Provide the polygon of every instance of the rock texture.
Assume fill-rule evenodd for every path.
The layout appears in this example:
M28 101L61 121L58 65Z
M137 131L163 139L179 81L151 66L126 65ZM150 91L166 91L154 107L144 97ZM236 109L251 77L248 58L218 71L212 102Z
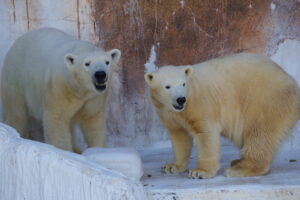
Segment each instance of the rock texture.
M300 41L300 2L296 0L226 0L222 1L210 0L121 0L117 1L103 0L26 0L22 1L12 0L5 0L0 2L0 21L2 25L0 29L0 63L12 42L20 35L32 29L44 26L50 26L59 28L81 39L89 40L105 49L118 48L122 51L122 60L120 70L114 75L114 83L108 103L107 118L109 133L108 140L109 144L114 146L125 145L146 145L166 139L165 129L161 125L155 114L148 98L147 88L143 79L144 65L147 61L152 47L154 46L157 57L156 64L160 66L167 64L179 65L197 63L218 56L230 53L243 51L261 53L271 56L276 53L278 46L287 39Z

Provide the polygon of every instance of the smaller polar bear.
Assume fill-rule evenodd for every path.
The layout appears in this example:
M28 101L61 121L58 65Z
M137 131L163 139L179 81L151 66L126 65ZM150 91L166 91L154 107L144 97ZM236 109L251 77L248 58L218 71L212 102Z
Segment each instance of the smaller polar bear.
M74 124L79 125L84 135L89 147L98 146L104 146L105 134L106 130L104 113L108 87L110 84L113 71L116 69L121 53L118 49L114 49L107 52L101 50L89 42L77 40L65 33L59 30L51 28L42 28L28 33L17 39L5 57L2 73L1 86L1 95L3 107L3 118L5 123L15 128L24 137L28 137L28 128L33 119L42 123L46 142L60 148L71 151L76 151L75 144L72 144L72 135Z
M253 176L262 175L267 173L274 154L278 148L280 142L294 126L299 119L300 99L300 93L296 81L281 69L277 64L262 56L245 53L241 53L211 60L191 66L169 66L161 67L156 73L145 73L145 79L150 87L151 99L156 108L157 113L164 125L168 130L173 147L174 159L172 163L166 165L162 168L164 172L169 173L183 172L186 168L191 151L193 138L198 146L198 160L197 167L189 171L189 176L193 178L212 178L220 168L219 162L220 154L220 135L225 136L241 149L241 158L231 162L231 167L224 172L227 177L244 176Z

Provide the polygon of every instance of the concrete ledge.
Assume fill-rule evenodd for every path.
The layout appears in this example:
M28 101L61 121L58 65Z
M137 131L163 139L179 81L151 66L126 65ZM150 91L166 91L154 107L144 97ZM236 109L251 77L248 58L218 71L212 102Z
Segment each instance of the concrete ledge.
M222 146L222 167L217 176L211 179L194 180L187 177L187 173L168 175L160 173L160 166L172 160L172 151L171 147L145 149L141 151L145 173L140 183L128 178L115 171L109 170L89 160L83 156L60 150L49 145L20 138L15 130L0 123L0 199L7 200L92 200L100 199L111 200L123 199L150 200L191 200L195 199L210 200L254 200L300 200L300 150L283 151L274 161L271 172L267 176L242 178L226 178L223 174L225 168L229 166L230 161L239 157L239 151L231 146ZM196 156L194 152L191 157L190 169L195 166Z
M136 199L137 200L146 199L143 187L140 183L127 178L117 172L106 169L88 160L83 156L60 150L49 145L20 138L18 134L15 130L3 124L0 124L0 199L5 200L95 200L103 199L110 200Z

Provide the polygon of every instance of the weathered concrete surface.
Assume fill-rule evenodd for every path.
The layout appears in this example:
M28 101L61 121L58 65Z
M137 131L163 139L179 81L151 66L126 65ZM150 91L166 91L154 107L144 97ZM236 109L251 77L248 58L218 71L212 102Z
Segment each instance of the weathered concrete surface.
M239 158L239 151L231 146L222 147L221 168L215 178L207 179L189 179L187 172L179 174L161 174L160 167L172 160L171 146L164 148L157 148L147 149L142 152L142 156L144 164L145 172L142 181L150 200L192 200L196 199L207 200L254 200L299 200L300 196L300 158L299 151L292 151L283 153L278 155L271 167L270 173L265 176L237 178L228 178L223 175L225 168L229 167L230 161ZM190 161L189 169L194 168L196 164L196 156L193 152Z
M146 199L144 189L140 182L129 178L116 171L108 169L89 160L84 156L61 150L50 145L20 138L19 134L12 128L0 123L0 200L66 200L70 199L75 200L97 200L101 199L110 200L139 200Z
M147 145L167 139L165 132L155 114L148 98L147 87L143 81L144 64L148 59L151 47L154 46L157 56L156 64L160 65L169 64L178 65L195 63L224 54L244 51L261 53L271 56L277 52L279 45L288 39L296 42L300 40L300 2L296 0L246 0L242 1L234 0L215 1L199 0L130 0L111 1L107 0L25 0L21 1L13 0L2 0L0 4L0 63L11 44L20 35L35 28L50 26L62 29L78 38L88 40L106 49L119 48L122 52L121 68L114 76L114 84L112 88L108 103L107 119L109 132L108 137L108 143L113 146L126 145L133 145L138 146ZM295 73L291 75L300 80L299 74L300 66ZM300 64L300 57L294 61Z

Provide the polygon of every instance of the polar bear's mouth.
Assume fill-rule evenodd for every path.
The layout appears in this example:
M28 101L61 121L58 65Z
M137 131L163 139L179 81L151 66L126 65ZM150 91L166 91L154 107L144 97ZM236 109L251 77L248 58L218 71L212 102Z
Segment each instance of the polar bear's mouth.
M182 106L178 105L174 105L172 106L176 109L175 110L181 111L184 107L182 104Z
M102 91L106 89L106 83L99 83L95 82L94 84L97 91Z

